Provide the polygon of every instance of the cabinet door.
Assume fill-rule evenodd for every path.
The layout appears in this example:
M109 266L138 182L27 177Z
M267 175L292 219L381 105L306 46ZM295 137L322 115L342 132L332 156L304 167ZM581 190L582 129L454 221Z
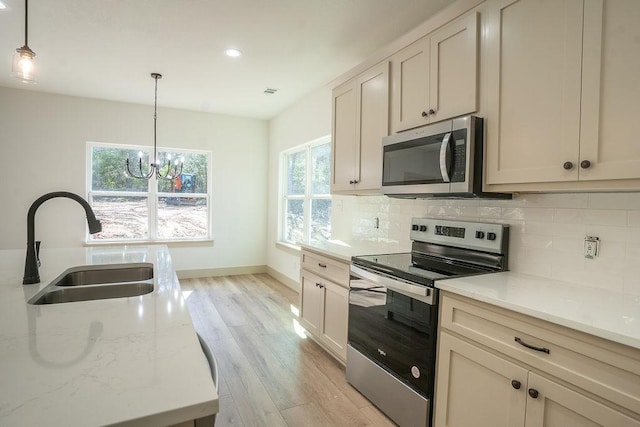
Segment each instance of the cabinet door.
M439 427L454 426L495 427L523 425L525 414L527 370L444 332L440 332L439 340L438 363L435 396L435 425ZM517 389L512 385L512 381L519 381L516 383Z
M429 80L430 40L426 36L393 55L391 59L392 65L392 131L396 132L420 126L428 123L429 97Z
M487 160L486 180L487 184L541 182L577 180L579 151L582 53L583 0L493 0L489 9L487 36L487 138L486 142ZM568 170L563 167L566 162Z
M324 281L323 284L324 297L323 318L323 336L327 345L331 347L336 354L341 357L343 361L346 361L347 330L348 310L348 289L342 287L336 284Z
M431 121L438 121L470 113L477 110L478 31L479 13L474 13L464 18L447 25L430 36L430 97L429 108L435 112L430 117Z
M640 85L637 80L640 75L640 2L636 0L585 0L584 50L583 65L583 84L580 161L590 161L590 167L580 170L580 180L594 180L640 178L640 145L636 120L640 114Z
M358 123L357 99L355 79L340 86L333 91L332 158L332 179L331 192L349 190L353 188L352 182L355 178L356 174L356 146Z
M320 278L303 270L301 277L300 308L300 320L303 327L310 333L317 336L321 330L322 321L323 299L323 289L321 286Z
M382 178L382 137L389 135L389 63L385 61L358 77L358 115L359 121L357 141L359 143L357 161L358 172L356 190L380 190Z
M530 371L528 382L528 395L525 427L580 427L599 426L622 427L640 426L640 421L635 420L608 406L602 404L586 396L540 376ZM535 393L535 398L530 395L532 389Z

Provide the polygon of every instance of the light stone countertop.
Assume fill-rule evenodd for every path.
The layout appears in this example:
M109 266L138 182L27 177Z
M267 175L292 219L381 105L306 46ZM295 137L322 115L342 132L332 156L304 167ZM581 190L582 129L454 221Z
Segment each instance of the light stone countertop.
M571 284L551 279L512 272L497 273L436 281L436 285L439 289L511 310L635 348L640 350L640 295L635 295Z
M301 244L302 249L304 249L321 254L342 262L351 263L351 256L395 253L406 252L410 252L411 248L410 243L404 245L392 240L358 240L346 242L337 240L330 240L326 241L312 241L307 244Z
M202 352L166 246L41 249L40 284L22 285L25 255L23 250L0 250L0 426L91 426L100 425L155 426L168 425L218 413L218 397L207 362ZM147 262L154 264L154 289L152 293L137 297L32 306L26 302L67 268L81 265Z

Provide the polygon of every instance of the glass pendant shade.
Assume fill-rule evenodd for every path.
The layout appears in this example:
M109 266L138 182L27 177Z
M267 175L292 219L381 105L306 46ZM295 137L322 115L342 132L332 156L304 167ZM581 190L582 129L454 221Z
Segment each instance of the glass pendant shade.
M36 79L34 59L36 55L27 45L17 49L13 57L12 71L12 75L19 80L26 83L35 83Z

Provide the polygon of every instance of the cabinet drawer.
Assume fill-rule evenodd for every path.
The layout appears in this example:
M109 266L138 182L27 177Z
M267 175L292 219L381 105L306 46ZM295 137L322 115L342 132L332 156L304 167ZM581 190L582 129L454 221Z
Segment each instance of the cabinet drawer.
M343 286L348 288L349 280L349 264L344 263L313 253L302 251L302 268L331 280Z
M441 297L440 323L441 327L462 335L540 371L554 376L630 410L640 414L640 351L635 349L504 309L442 292ZM525 344L539 349L527 348Z

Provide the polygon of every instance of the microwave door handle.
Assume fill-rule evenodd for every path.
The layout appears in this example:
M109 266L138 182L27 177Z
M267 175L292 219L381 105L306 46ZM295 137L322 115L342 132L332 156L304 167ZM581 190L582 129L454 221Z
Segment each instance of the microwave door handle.
M450 142L452 133L448 132L444 137L440 149L440 166L442 177L444 182L450 182L449 172L449 168L451 155Z

